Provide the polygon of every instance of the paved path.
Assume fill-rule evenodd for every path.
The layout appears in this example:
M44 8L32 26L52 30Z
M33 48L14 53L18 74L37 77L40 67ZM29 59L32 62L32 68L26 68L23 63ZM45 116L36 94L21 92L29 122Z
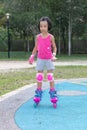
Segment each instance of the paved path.
M32 96L33 98L35 87L36 89L36 84L33 84L25 86L24 87L14 91L2 96L1 98L0 96L0 130L21 130L17 125L15 122L15 119L14 119L16 111L17 111L17 109L21 108L21 105L25 104L28 100L29 102L29 98L30 100ZM59 91L58 90L58 95L62 96L62 97L66 95L66 96L75 95L87 95L87 91L84 91L84 92L80 90L80 91L77 92L77 91L66 91L66 86L64 91ZM87 79L74 79L68 80L64 79L64 80L55 81L55 83L59 83L59 84L63 82L71 82L75 83L79 82L83 82L87 81ZM43 88L44 90L48 88L49 86L49 85L47 82L43 84ZM65 108L63 108L62 107L64 107L64 104L62 104L58 106L62 106L61 107L61 110ZM32 100L31 106L33 106L33 101ZM30 109L27 106L26 110ZM85 89L86 89L87 85L86 83L86 87L85 86L84 84ZM74 88L72 86L71 90ZM53 110L50 107L49 108L49 109ZM60 90L61 90L61 86L60 85ZM61 100L60 102L62 103ZM31 108L34 109L33 107ZM84 116L84 111L83 114ZM48 106L47 109L48 110ZM38 114L37 116L39 116ZM26 130L25 128L24 130ZM43 104L44 106L44 103ZM80 107L79 108L80 110ZM29 111L30 113L30 110ZM81 114L82 116L82 113Z
M87 105L87 80L83 80L81 79L77 81L76 80L72 81L68 80L61 82L57 81L57 82L55 85L55 87L59 96L58 97L58 104L56 109L53 108L52 103L50 103L49 93L49 89L47 89L43 92L42 99L40 103L37 108L34 108L33 101L32 99L29 100L23 104L22 105L16 112L14 117L18 126L22 129L20 130L87 130L87 109L86 111Z
M33 84L25 86L23 88L16 90L0 97L0 130L20 130L16 124L14 119L15 113L19 107L32 97L33 97L35 88L36 88L36 84ZM27 61L0 61L0 71L5 71L19 69L33 67L35 67L36 64L34 63L33 65L29 65ZM87 66L87 61L72 61L74 62L68 61L70 62L56 62L53 64L61 66L68 65L78 65ZM44 89L47 89L49 87L48 83L44 83L43 86ZM80 81L83 80L87 81L87 79L73 79L75 80L70 80L68 81L72 81L74 82L80 80ZM64 91L64 93L61 92L58 94L62 95L66 94L66 91ZM58 81L54 81L57 82L61 82L66 81L68 80L62 80ZM79 92L76 94L81 94L81 92ZM75 94L74 92L73 94Z
M28 64L28 61L0 61L0 71L7 70L12 70L17 69L26 68L35 67L36 63L35 63L32 65ZM65 66L72 65L72 66L76 65L79 66L77 65L81 66L79 65L83 66L87 66L87 61L83 61L77 60L79 61L65 61L59 62L61 61L55 62L53 63L57 66Z

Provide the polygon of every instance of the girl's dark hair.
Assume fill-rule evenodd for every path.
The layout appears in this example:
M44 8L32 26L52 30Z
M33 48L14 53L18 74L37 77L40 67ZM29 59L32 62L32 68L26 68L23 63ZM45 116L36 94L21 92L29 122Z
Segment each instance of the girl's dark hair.
M41 17L40 21L39 19L38 28L40 32L40 22L43 21L47 21L48 25L48 31L51 30L52 26L52 23L49 17L45 16L43 17Z

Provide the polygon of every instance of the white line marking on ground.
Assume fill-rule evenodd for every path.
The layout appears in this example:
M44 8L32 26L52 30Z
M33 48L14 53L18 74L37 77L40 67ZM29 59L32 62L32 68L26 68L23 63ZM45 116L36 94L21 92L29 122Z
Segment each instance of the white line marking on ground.
M87 93L87 92L77 91L67 90L63 90L65 91L58 91L57 93L58 95L69 96L73 96L86 95Z
M82 85L87 87L87 83L75 82L69 82L75 84Z

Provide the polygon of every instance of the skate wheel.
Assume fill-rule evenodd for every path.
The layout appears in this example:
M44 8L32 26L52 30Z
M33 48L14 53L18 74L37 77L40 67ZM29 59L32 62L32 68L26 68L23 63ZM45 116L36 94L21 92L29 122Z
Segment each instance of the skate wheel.
M39 103L34 103L34 107L36 108L37 107Z
M53 107L56 108L57 106L56 102L55 104L54 102Z

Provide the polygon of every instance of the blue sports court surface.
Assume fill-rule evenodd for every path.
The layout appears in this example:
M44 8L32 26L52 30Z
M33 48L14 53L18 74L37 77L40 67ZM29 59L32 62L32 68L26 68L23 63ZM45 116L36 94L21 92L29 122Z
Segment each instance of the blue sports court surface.
M81 82L72 82L68 81L70 82L63 82L57 83L55 84L58 95L58 100L57 107L58 108L54 109L52 103L50 102L49 89L48 89L43 92L43 96L41 101L37 108L34 107L33 98L29 100L20 106L20 107L15 113L15 117L14 115L15 121L16 123L19 128L21 128L21 130L87 130L87 81Z

